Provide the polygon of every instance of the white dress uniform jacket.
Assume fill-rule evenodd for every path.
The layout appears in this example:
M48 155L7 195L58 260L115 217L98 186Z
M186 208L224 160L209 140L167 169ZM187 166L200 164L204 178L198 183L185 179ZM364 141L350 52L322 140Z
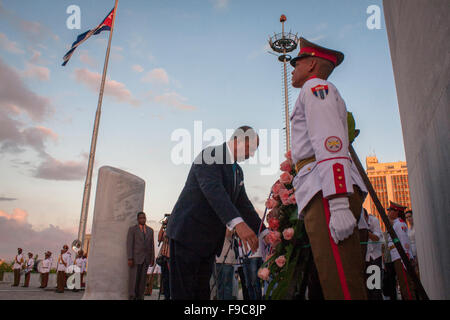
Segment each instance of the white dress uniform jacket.
M18 262L16 261L21 262L23 258L23 254L18 254L20 255L17 255L14 262L13 269L21 269L22 265L20 263L16 263Z
M79 269L79 270L81 274L84 270L84 259L82 258L76 258L75 260L75 264Z
M32 271L33 269L34 264L34 260L35 259L31 258L29 259L28 259L26 263L26 267L25 272L27 273Z
M71 264L71 256L67 252L63 254L61 258L64 262L64 263L60 262L60 258L58 258L57 269L57 271L66 271L66 267L69 267ZM65 262L66 265L64 265Z
M46 258L48 259L44 259L41 266L41 273L49 273L51 268L52 262L51 258Z
M294 162L315 156L317 160L304 166L298 173L293 181L298 207L300 213L315 194L321 190L325 198L338 194L353 194L353 184L358 185L364 193L368 192L355 166L351 160L348 149L349 144L346 106L337 89L331 82L317 78L313 78L306 81L300 93L291 116L292 148L292 158Z
M372 241L369 237L368 241L366 257L365 258L368 263L370 259L374 260L380 257L381 257L382 253L382 242L381 244L383 237L382 232L379 221L376 217L372 215L368 215L368 224L370 232L379 237L379 241Z
M408 229L407 225L399 219L396 219L393 224L393 228L397 235L400 241L405 252L409 257L411 260L413 256L411 248L410 240L407 233ZM390 250L391 257L391 261L393 262L401 258L396 248L394 248ZM390 235L389 236L389 242L387 246L392 247L394 244Z

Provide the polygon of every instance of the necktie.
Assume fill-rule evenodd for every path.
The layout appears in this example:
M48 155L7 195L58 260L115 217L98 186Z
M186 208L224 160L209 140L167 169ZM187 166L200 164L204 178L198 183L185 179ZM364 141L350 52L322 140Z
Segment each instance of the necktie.
M234 190L236 189L237 179L237 173L236 175L237 168L237 164L235 161L232 166L233 170L234 186Z

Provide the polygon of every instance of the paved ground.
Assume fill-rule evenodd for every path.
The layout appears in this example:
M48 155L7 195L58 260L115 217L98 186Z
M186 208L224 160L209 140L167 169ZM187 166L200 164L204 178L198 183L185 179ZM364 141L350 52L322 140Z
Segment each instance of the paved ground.
M11 282L0 282L0 300L80 300L84 293L84 291L74 292L66 289L64 293L56 293L54 288L41 289L34 287L25 288L20 286L18 287L11 287ZM144 300L157 300L159 291L157 290L153 290L152 296L146 296Z

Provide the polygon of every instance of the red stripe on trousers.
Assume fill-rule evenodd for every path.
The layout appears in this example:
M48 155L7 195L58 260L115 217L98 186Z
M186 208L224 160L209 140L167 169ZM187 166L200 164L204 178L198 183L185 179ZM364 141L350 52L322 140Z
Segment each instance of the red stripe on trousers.
M409 300L412 300L411 292L410 292L407 278L403 264L400 266L402 267L402 271L404 278L406 286L408 297Z
M351 298L346 279L341 259L337 245L334 241L332 237L329 229L330 215L328 200L324 198L322 198L323 202L326 219L328 232L331 246L339 277L341 285L345 300L351 300Z

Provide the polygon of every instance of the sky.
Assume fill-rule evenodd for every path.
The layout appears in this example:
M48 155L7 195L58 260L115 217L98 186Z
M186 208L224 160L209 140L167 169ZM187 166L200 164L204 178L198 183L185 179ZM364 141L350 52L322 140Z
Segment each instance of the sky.
M287 15L286 28L316 43L345 53L344 63L335 70L329 80L335 84L362 132L353 145L362 160L374 153L381 162L404 161L405 157L395 86L381 0L268 1L246 0L229 0L151 1L119 1L98 138L88 223L89 233L93 216L98 168L106 165L119 168L141 177L146 183L144 210L154 227L165 213L170 213L184 185L190 166L189 162L178 164L172 156L179 141L172 138L181 132L190 135L191 158L198 148L225 141L208 141L208 133L200 137L194 128L223 134L244 124L275 134L284 128L281 63L271 54L267 42L268 36L281 31L280 14ZM24 1L0 0L0 258L12 259L18 245L41 251L73 240L77 235L88 155L109 31L93 36L80 46L66 66L61 66L62 58L78 35L98 25L114 5L114 0L58 0ZM259 212L263 212L265 199L279 174L278 170L263 170L269 166L261 161L242 163L247 193ZM283 161L284 138L282 133L267 142L272 169ZM369 30L367 9L371 4L381 7L381 29ZM80 29L69 29L66 24L69 14L65 12L70 5L80 6ZM292 88L290 94L291 109L300 91ZM262 149L256 159L264 159Z

